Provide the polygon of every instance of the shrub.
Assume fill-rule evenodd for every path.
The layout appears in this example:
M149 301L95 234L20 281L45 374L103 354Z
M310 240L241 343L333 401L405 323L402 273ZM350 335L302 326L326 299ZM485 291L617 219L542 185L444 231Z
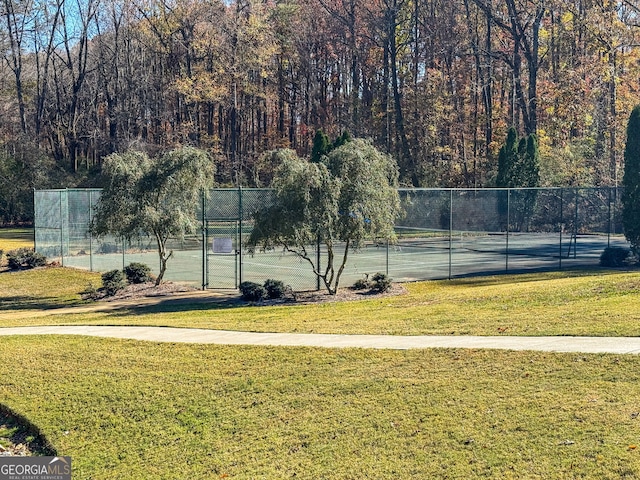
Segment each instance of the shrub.
M267 279L264 283L264 288L266 292L267 297L271 299L276 299L283 298L286 292L286 288L283 282L278 280L271 279Z
M151 281L151 271L150 267L143 263L133 262L124 268L124 272L126 276L127 282L130 284L139 284Z
M265 288L261 285L254 282L246 281L240 284L239 287L241 294L242 299L249 301L257 301L266 298L267 292Z
M640 105L636 105L631 112L627 125L627 139L624 152L624 173L622 181L623 190L622 201L622 222L625 235L635 253L640 249L640 191L639 187L640 159Z
M46 265L47 261L46 257L40 253L33 250L29 250L26 255L25 261L27 268L32 268L44 266Z
M37 267L46 265L46 257L30 248L18 248L20 249L9 251L7 254L7 258L8 266L11 270L30 269Z
M97 300L100 296L98 290L93 284L94 283L89 282L86 288L81 292L80 291L81 297L82 299Z
M103 288L108 296L114 295L125 287L124 275L121 270L112 270L101 274Z
M369 289L371 285L370 284L368 280L369 279L364 278L360 279L355 282L354 283L351 288L354 290L364 290Z
M621 267L629 264L631 259L631 252L630 248L615 246L605 248L600 257L600 265L604 267Z
M392 285L392 279L385 274L380 272L377 273L372 276L371 286L371 290L375 292L380 293L386 292L390 290Z
M100 243L99 247L98 248L98 253L102 254L106 254L117 253L118 251L118 247L116 244L108 243L104 242L106 243Z

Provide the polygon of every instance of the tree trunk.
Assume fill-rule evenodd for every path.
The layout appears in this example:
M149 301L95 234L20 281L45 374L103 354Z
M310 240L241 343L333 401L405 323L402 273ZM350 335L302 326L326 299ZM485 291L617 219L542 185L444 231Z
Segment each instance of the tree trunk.
M156 279L155 284L157 286L161 284L166 271L167 266L167 262L173 255L173 251L170 251L167 256L166 249L166 243L167 239L160 236L161 235L156 234L156 239L158 250L160 264L160 268L159 273Z
M18 17L12 0L4 0L4 14L6 22L7 34L9 41L8 56L5 60L13 73L15 82L15 88L16 98L18 105L19 118L21 131L23 134L27 134L26 112L25 107L23 83L22 82L22 55L23 47L21 41L25 34L24 27L20 30L20 25L21 21Z
M493 87L492 89L493 79L492 52L492 43L491 39L492 31L492 23L491 14L487 12L485 51L486 49L486 73L482 88L486 119L485 122L485 144L487 156L490 154L490 146L493 140ZM491 0L489 0L489 4L491 7Z
M406 134L399 75L398 70L398 55L396 34L397 24L397 2L394 0L392 8L388 10L389 59L391 70L391 82L394 101L395 127L396 138L398 139L400 152L400 177L406 179L411 179L412 183L417 185L416 173L413 168L413 161L408 141Z

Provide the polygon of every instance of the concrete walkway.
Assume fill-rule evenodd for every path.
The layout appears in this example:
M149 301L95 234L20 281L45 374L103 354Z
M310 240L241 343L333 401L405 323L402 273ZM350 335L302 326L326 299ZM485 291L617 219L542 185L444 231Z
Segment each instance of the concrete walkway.
M197 329L161 327L120 326L35 326L33 327L12 327L0 328L0 336L19 335L80 335L98 337L142 340L158 342L233 345L289 346L336 348L410 349L443 348L500 349L557 352L632 354L640 354L640 337L581 337L565 336L543 337L493 336L405 336L314 334L274 333L260 333Z

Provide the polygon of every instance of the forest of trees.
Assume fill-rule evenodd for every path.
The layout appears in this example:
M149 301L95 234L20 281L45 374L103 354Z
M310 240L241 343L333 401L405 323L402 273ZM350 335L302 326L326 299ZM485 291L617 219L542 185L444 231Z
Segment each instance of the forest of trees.
M523 137L535 133L540 149L540 184L547 186L577 186L617 185L621 179L626 121L633 106L640 101L640 4L633 0L12 0L2 0L0 86L0 217L8 222L20 199L10 189L96 185L103 157L132 148L152 154L186 144L207 150L215 160L219 185L261 185L259 164L262 153L283 146L309 156L318 128L334 140L346 130L354 137L366 137L398 160L401 186L488 187L496 185L498 153L511 126Z

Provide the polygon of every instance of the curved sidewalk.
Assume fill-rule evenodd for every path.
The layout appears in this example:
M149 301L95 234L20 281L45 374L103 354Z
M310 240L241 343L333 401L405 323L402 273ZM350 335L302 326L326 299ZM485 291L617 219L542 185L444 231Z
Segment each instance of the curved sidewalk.
M45 326L0 328L0 336L21 335L79 335L110 338L128 339L158 342L233 345L286 346L337 348L409 349L446 348L498 349L560 352L631 354L640 354L640 337L586 337L564 336L541 337L497 336L398 336L376 335L303 334L287 333L260 333L164 327L116 326L80 326Z

